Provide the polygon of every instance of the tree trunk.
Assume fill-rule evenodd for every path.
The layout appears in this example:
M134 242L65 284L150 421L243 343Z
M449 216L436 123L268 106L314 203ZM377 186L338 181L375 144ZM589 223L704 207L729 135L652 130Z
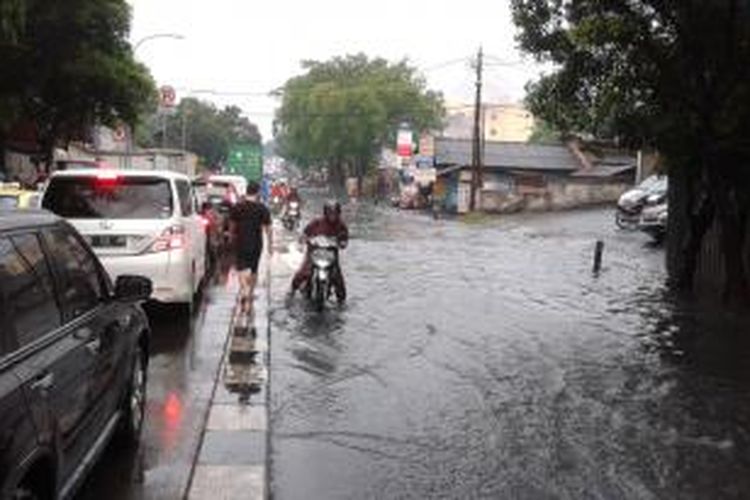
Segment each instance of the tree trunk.
M364 195L364 183L365 163L360 157L357 161L356 170L357 168L357 196L361 199Z
M723 294L724 303L734 303L740 304L748 302L748 283L744 260L744 248L746 225L742 224L741 209L734 198L730 198L725 190L724 198L718 211L718 218L720 226L721 244L725 267L725 280Z
M329 183L334 195L339 198L345 191L345 177L344 166L341 158L334 158L329 164Z
M715 213L713 204L703 195L703 201L698 201L699 206L689 214L687 224L687 233L681 251L681 258L678 264L677 272L675 280L675 288L679 290L689 292L694 290L694 281L704 237L711 225Z
M706 191L706 184L700 181L705 178L704 172L680 168L670 173L669 204L670 209L668 225L668 265L670 273L670 286L679 292L692 292L700 253L704 237L711 225L714 215L714 206L711 199Z
M0 176L4 177L7 181L8 175L6 164L6 138L5 134L0 133Z
M748 294L748 279L744 260L745 234L747 230L746 217L748 209L745 197L737 193L744 188L744 184L737 179L727 178L727 171L720 174L713 169L711 173L711 190L719 224L721 251L723 258L725 270L725 277L723 291L723 299L724 303L746 304L750 298Z

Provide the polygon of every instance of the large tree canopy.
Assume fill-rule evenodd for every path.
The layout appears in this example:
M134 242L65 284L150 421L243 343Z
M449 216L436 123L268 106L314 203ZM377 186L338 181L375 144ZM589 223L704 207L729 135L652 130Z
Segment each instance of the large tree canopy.
M350 173L362 176L373 163L383 145L394 144L398 126L406 121L416 132L439 128L444 116L443 100L440 94L427 89L425 80L406 62L392 63L380 58L371 59L361 54L335 58L325 62L307 61L303 63L304 74L290 79L282 89L283 101L276 118L278 147L283 155L303 167L314 164L327 165L339 185L343 179L348 165Z
M133 124L144 111L154 103L155 86L147 68L135 61L128 37L131 15L130 8L125 0L68 0L64 2L52 2L44 0L0 0L0 65L3 69L3 77L0 81L0 142L11 129L19 124L30 125L36 130L45 152L49 154L56 143L64 145L72 139L82 138L92 124L114 125L120 122Z
M634 145L653 145L666 159L672 181L670 204L670 254L676 256L675 284L690 287L703 237L716 217L721 235L721 249L725 259L727 296L747 296L748 272L743 258L750 207L750 137L746 130L750 115L750 2L743 0L512 0L514 19L520 30L520 46L540 59L554 63L558 69L529 86L530 110L564 132L582 132L619 139Z
M260 144L261 136L257 126L244 116L237 106L228 106L220 110L210 103L193 98L186 98L181 100L175 111L167 116L155 114L138 130L138 144L147 147L158 147L162 145L172 148L181 148L184 138L186 149L198 155L202 163L209 167L218 167L226 161L232 144L245 143ZM166 120L166 137L163 137L164 128L164 120Z

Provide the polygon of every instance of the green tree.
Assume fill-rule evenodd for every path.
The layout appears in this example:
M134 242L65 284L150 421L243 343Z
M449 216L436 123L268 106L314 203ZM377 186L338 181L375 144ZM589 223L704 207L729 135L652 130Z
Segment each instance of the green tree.
M743 0L512 0L515 23L520 27L519 40L522 48L542 60L554 63L557 69L529 86L528 103L532 112L564 132L586 132L636 146L654 146L666 160L670 178L670 228L668 255L673 284L691 290L702 241L715 220L718 224L721 250L726 268L725 299L748 298L748 270L743 259L750 208L750 137L745 130L750 117L750 2Z
M529 143L542 144L546 144L560 142L562 136L561 132L544 120L535 120L531 135L528 140Z
M346 175L356 175L360 181L373 165L383 145L395 144L398 126L406 121L417 132L441 128L444 112L442 95L427 89L425 80L405 61L394 64L380 58L370 59L362 54L334 58L326 62L306 61L301 64L306 73L288 80L281 91L283 99L275 121L277 146L283 156L304 168L311 165L319 165L328 167L335 188L342 189Z
M220 110L211 103L192 98L184 98L172 113L166 116L157 114L151 116L138 131L137 142L143 147L159 147L163 144L170 148L182 148L184 139L186 149L195 153L203 164L216 169L225 162L232 144L241 143L261 143L261 137L257 126L244 116L237 106L229 106ZM164 120L166 120L167 137L163 139Z
M0 0L0 11L3 15L0 30L4 49L0 51L0 67L4 68L0 88L0 147L4 146L8 131L20 124L31 125L37 132L42 149L49 160L55 145L66 146L71 140L84 138L92 125L99 124L113 126L119 123L135 124L140 115L155 102L155 86L147 68L135 61L128 39L131 15L130 9L125 0L68 0L64 2L51 2L43 0Z

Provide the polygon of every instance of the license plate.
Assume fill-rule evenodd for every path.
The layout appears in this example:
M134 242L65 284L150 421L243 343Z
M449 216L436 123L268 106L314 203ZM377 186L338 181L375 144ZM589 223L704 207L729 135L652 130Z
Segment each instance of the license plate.
M91 246L96 248L103 247L125 247L127 244L127 240L125 236L111 235L97 235L90 237Z

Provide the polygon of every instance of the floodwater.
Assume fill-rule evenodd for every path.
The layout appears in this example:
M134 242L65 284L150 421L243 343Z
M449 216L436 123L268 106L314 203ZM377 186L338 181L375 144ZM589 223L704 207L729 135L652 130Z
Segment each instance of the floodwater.
M673 299L665 291L664 249L649 244L647 236L615 230L612 211L600 209L556 214L513 216L465 223L363 204L344 207L353 239L342 260L349 290L348 305L317 314L300 297L288 302L285 296L291 273L300 256L292 235L285 236L285 249L275 262L273 284L271 392L271 488L276 499L438 498L573 499L689 499L750 498L750 330L746 321ZM597 277L590 272L596 239L605 240L604 269Z

